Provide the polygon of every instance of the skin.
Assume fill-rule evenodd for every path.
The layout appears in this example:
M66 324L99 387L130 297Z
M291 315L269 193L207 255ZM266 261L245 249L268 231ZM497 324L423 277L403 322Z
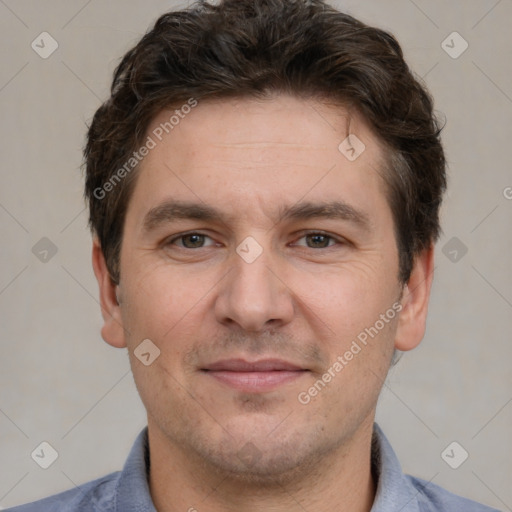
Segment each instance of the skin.
M246 99L200 103L143 160L126 216L121 250L119 286L112 284L98 240L93 243L93 265L99 285L104 322L102 336L111 346L128 348L135 381L147 411L151 461L150 488L156 508L162 512L194 509L211 511L370 510L377 487L370 470L370 444L377 399L387 373L394 348L404 351L417 347L424 334L433 267L433 247L417 255L409 282L404 286L398 279L398 255L391 212L380 172L384 149L358 112L350 112L350 132L363 141L367 149L352 163L337 148L347 135L347 112L341 107L282 95L263 100ZM212 362L238 357L251 361L277 357L305 369L298 377L269 391L251 392L237 390L200 370ZM374 324L398 299L402 310L306 404L299 403L298 394L309 389L365 329ZM162 222L149 231L144 228L144 218L151 209L169 199L193 201L220 209L227 217L222 221L183 219ZM368 221L366 227L347 219L327 218L280 220L279 209L304 201L317 202L341 200L364 214ZM133 354L143 339L150 339L160 350L159 358L146 367ZM248 264L235 250L248 235L261 245L262 255ZM171 114L163 111L154 119L148 134ZM206 237L179 239L178 234L193 231ZM333 238L313 237L319 230Z

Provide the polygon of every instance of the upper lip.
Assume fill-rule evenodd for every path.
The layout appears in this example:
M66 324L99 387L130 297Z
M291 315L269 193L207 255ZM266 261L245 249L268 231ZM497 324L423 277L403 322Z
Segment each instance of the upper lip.
M304 368L283 360L277 359L266 359L250 362L243 359L226 359L224 360L220 360L204 367L203 370L216 371L250 372L284 371L293 371L304 370Z

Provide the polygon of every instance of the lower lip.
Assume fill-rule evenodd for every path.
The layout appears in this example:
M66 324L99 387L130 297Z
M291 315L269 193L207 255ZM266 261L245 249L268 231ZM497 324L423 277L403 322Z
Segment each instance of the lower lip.
M284 384L294 381L306 373L306 370L294 371L284 371L241 372L229 371L205 371L204 373L237 390L248 392L263 392L270 391Z

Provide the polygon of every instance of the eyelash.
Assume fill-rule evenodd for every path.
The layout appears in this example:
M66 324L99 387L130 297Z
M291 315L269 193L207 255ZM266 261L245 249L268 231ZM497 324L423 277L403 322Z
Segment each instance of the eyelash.
M339 245L343 245L347 243L347 242L332 235L328 233L321 231L305 231L301 233L301 236L296 240L299 240L308 236L319 235L324 237L335 242ZM165 246L174 245L176 241L192 235L197 235L212 239L209 236L200 232L193 231L191 232L183 233L179 235L167 240L164 244ZM334 247L334 245L328 245L327 247L313 248L314 247L300 246L308 249L316 250L323 249L328 249ZM187 248L188 247L176 246L181 249L188 250L194 250L203 249L207 247Z

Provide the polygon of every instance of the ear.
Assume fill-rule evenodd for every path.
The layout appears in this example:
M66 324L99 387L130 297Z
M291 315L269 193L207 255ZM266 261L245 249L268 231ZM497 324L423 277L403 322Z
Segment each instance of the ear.
M101 332L103 339L109 344L115 347L120 348L126 347L125 335L121 313L121 309L116 296L116 290L118 287L113 281L108 270L103 252L98 239L94 236L92 251L92 263L95 275L98 282L99 288L101 310L104 322Z
M433 244L415 257L412 271L408 282L404 287L401 303L402 307L399 318L395 341L395 348L401 351L407 351L413 349L420 343L424 336L425 332L429 298L433 279L434 261L434 247Z

